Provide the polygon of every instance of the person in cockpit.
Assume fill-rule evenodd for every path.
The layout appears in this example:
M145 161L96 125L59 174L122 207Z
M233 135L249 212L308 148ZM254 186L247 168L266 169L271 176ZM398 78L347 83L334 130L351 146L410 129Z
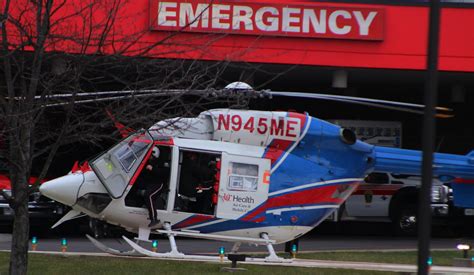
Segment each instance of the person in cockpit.
M166 177L166 173L164 165L160 165L160 151L158 147L154 147L152 154L148 162L143 171L144 177L144 181L146 185L145 198L145 203L148 209L150 222L148 226L149 228L156 226L161 221L157 217L156 209L157 209L159 203L162 203L160 196L164 189L166 189L166 185L167 181Z

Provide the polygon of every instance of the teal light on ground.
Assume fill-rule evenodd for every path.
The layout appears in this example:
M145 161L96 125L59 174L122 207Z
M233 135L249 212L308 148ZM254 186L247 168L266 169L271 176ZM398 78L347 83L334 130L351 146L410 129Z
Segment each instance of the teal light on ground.
M157 248L158 242L157 240L153 240L152 245L153 248Z
M297 252L297 245L295 244L293 244L291 249L293 253Z
M62 238L61 243L62 246L67 246L67 239L66 238Z
M430 267L433 263L432 257L431 256L429 257L428 258L427 262Z
M33 244L37 244L37 237L33 236L31 242Z
M222 245L219 249L219 254L223 255L224 253L225 255L225 249Z

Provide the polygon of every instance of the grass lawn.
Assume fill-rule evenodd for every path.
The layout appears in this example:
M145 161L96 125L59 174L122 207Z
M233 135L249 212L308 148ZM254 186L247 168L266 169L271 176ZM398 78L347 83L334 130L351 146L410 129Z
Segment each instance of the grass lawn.
M218 264L195 262L174 261L149 259L135 259L104 257L78 256L68 256L35 254L30 254L29 259L28 274L46 274L50 275L59 274L111 274L115 275L122 274L208 274L227 274L220 271L220 268L230 264ZM388 274L387 272L365 271L337 269L308 268L248 265L243 265L239 264L239 267L244 267L249 270L243 274L273 274L271 275L283 274L287 275L292 274L377 274ZM9 253L0 253L0 275L8 274Z
M387 263L410 264L417 264L417 251L405 251L403 252L329 252L307 253L301 253L296 256L299 258L310 259L342 261L367 262ZM432 261L433 259L433 265L452 266L452 259L456 257L461 259L462 253L458 251L431 251Z

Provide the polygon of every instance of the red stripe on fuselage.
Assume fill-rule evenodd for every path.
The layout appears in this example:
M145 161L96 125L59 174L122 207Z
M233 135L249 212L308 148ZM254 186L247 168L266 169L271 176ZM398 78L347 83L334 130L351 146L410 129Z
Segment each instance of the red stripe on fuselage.
M277 160L279 160L282 155L290 148L295 141L296 140L289 140L273 139L271 143L268 146L268 148L263 157L271 160L271 165L273 166ZM302 136L307 117L305 116L307 115L300 114L298 113L288 112L288 117L300 119L300 136L301 134Z
M314 199L311 199L311 195L307 195L301 202L302 192L308 192L312 194L314 191L319 192L322 188L315 188L315 189L296 192L291 194L270 198L262 205L252 213L241 220L248 221L253 220L255 217L267 209L271 207L276 207L280 205L291 205L291 203L295 204L297 202L300 204L315 204ZM274 139L268 146L267 150L263 157L271 160L272 168L277 161L281 158L294 143L297 140L290 141L286 140ZM307 115L292 112L288 112L288 117L300 119L300 136L304 134L303 132L307 121ZM332 195L336 187L335 187L332 192L330 196ZM289 199L285 199L288 195ZM271 177L270 179L270 186L271 184Z
M192 225L208 221L214 218L213 216L200 215L196 215L188 219L173 225L173 228L180 228L192 226Z
M264 157L271 160L271 166L273 166L278 159L284 154L291 145L293 141L274 139L269 145Z
M353 183L316 187L317 188L303 190L292 193L286 194L279 196L269 198L266 203L261 206L248 216L241 219L245 221L250 221L255 217L268 209L306 205L323 204L327 203L330 204L336 204L340 205L344 201L340 198L332 198L333 194L335 194L336 190L342 186L347 185L357 184L357 182L351 182Z

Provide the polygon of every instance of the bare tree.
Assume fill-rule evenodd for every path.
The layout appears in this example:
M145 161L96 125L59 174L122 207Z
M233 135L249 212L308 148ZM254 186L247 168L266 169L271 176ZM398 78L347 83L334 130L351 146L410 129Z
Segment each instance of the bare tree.
M29 222L28 207L28 196L45 176L59 148L67 144L85 142L98 144L114 136L109 131L112 122L105 117L105 110L110 108L116 117L134 128L147 127L159 120L171 117L193 115L208 107L223 106L246 106L247 100L246 95L235 95L231 98L215 96L209 88L216 86L222 72L227 66L227 62L204 62L150 58L158 56L161 48L169 51L174 47L161 47L171 40L173 35L142 47L136 42L143 34L143 29L126 36L120 34L120 29L116 24L119 19L126 0L97 0L75 1L31 0L15 1L5 0L0 18L2 47L0 57L2 64L0 84L0 156L6 160L12 185L12 196L3 192L14 212L10 268L10 274L26 274L28 259ZM114 90L134 91L147 89L160 90L152 96L136 92L122 93L112 92L104 98L87 92ZM38 171L38 181L32 188L28 183L33 170ZM40 167L33 167L39 157L43 160ZM175 88L182 89L171 92Z

